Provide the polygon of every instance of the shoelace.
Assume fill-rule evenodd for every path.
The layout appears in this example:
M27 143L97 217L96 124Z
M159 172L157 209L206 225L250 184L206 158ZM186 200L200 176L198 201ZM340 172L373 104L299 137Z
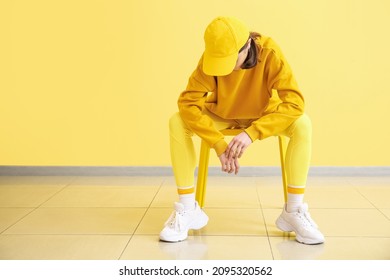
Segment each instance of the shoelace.
M301 220L302 218L303 223L306 228L311 227L315 228L316 230L318 227L317 225L311 217L308 211L308 209L307 204L304 204L299 210L297 213L297 214Z
M318 227L317 225L311 217L309 213L309 212L306 211L304 214L304 215L308 221L313 227L317 229Z
M180 228L182 217L182 213L181 213L177 211L173 211L172 213L165 224L165 226L168 226L175 229L176 230L180 231L181 227Z

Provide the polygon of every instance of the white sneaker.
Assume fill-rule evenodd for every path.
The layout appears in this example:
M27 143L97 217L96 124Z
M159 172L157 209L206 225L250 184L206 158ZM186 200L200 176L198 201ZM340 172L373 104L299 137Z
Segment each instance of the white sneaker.
M296 240L301 243L308 244L320 244L324 242L324 237L322 233L318 230L318 226L316 224L312 219L308 211L308 205L304 202L299 208L297 212L288 213L286 210L286 204L284 207L282 213L276 221L276 226L281 230L287 232L295 232L296 236Z
M171 215L165 223L165 227L160 233L160 240L170 242L176 242L185 240L188 236L188 230L192 229L197 230L203 227L207 224L208 220L208 216L204 212L199 206L196 201L194 210L186 211L184 209L184 205L175 201L175 209Z

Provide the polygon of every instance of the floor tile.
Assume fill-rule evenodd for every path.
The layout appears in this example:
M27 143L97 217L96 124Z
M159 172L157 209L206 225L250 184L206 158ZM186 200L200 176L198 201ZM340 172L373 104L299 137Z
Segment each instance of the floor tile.
M283 206L284 202L284 194L282 178L281 176L268 176L264 177L256 177L257 185L257 189L258 195L260 202L262 208L278 208Z
M260 206L259 200L257 196L257 190L255 186L236 186L208 186L205 196L204 206L208 208L259 208Z
M11 186L9 185L2 185L0 188L0 207L37 207L49 199L64 188L64 186L46 186L32 185L34 186L16 185Z
M313 187L330 187L328 186L344 188L345 187L350 187L352 186L350 181L349 180L350 177L340 177L320 176L311 176L309 175L307 179L306 187L309 189Z
M282 208L284 204L284 198L283 187L282 185L278 186L263 186L263 185L257 187L257 191L259 199L261 206L263 209L276 208Z
M261 260L263 259L268 260L272 259L272 256L268 239L267 237L251 236L206 236L204 239L206 242L208 250L207 259L214 260Z
M256 177L243 177L231 175L232 176L226 175L228 176L212 176L208 177L207 184L207 186L214 187L218 187L216 186L223 187L234 187L238 189L241 187L253 187L257 185L257 181L258 181Z
M201 229L202 235L252 235L265 236L267 235L266 231L263 217L262 213L260 209L228 209L204 208L204 210L209 217L209 221L207 226Z
M265 187L274 187L278 188L279 186L282 190L283 186L282 177L280 176L265 176L263 177L256 177L254 178L256 182L256 186Z
M296 236L293 234L285 233L278 229L275 224L276 219L278 218L282 211L282 208L278 209L263 209L263 213L264 217L268 236L274 236L283 237Z
M5 260L114 260L119 258L130 237L126 235L0 235L0 259Z
M145 208L39 208L17 223L4 232L6 234L132 234L138 225L145 212Z
M317 223L325 236L331 236L338 237L342 236L359 237L390 237L390 221L379 211L375 209L312 209L311 213Z
M184 260L227 260L272 259L272 255L267 237L245 236L190 236L186 241L174 243L158 242L158 236L152 235L135 235L129 243L121 258L131 260L147 259Z
M205 202L205 206L210 207L252 208L259 208L259 203L256 191L256 182L254 178L250 177L234 177L229 179L222 177L209 177L206 189ZM173 207L173 203L178 200L177 188L174 182L164 182L164 184L155 198L152 204L152 207Z
M320 245L306 245L298 243L292 238L285 238L271 237L270 240L274 257L277 260L390 260L390 238L355 237L327 237L325 243Z
M304 198L311 208L330 208L334 207L341 208L373 208L372 204L368 201L353 187L350 184L345 178L312 177L308 179ZM284 203L284 195L283 186L281 180L274 177L265 177L258 180L258 193L261 205L261 207L266 209L271 208L281 208ZM344 198L348 196L348 201Z
M146 213L141 222L137 228L135 234L148 234L158 235L163 228L165 223L170 216L173 210L174 209L168 208L149 208ZM191 235L191 230L190 233Z
M168 177L154 176L96 176L80 176L73 179L72 185L85 186L155 186L160 186Z
M358 192L355 187L351 187L347 186L341 187L337 186L317 187L313 186L305 190L304 200L309 204L310 208L370 208L374 208L371 202Z
M8 228L25 216L34 210L34 208L0 208L0 233Z
M322 244L314 245L308 245L302 244L296 241L294 236L291 235L287 236L282 237L270 237L270 243L272 248L273 256L275 260L313 260L320 259L323 255L325 251L325 248L328 244L328 239L326 239L326 243Z
M357 189L360 193L376 207L379 208L390 208L390 185L388 186L377 186L374 185L370 186L358 186Z
M390 208L385 208L387 209L379 209L385 216L386 214L386 216L390 221Z
M74 180L74 176L0 176L0 186L64 186L69 184Z
M55 195L42 205L42 207L148 207L150 204L158 189L158 186L93 186L75 185L73 184Z
M349 177L348 180L351 184L352 185L358 187L390 187L390 176L382 176L378 177Z
M156 195L153 200L151 207L166 207L172 209L173 209L174 203L175 202L179 200L179 197L177 192L177 188L175 185L171 184L167 184L163 183L165 184L161 187Z

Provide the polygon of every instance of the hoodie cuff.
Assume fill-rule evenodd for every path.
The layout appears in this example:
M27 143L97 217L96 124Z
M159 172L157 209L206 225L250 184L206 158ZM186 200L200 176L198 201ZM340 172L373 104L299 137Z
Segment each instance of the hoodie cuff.
M219 156L225 152L228 146L227 142L223 139L222 139L218 141L213 147L215 150L218 156Z
M251 126L246 129L245 130L245 131L251 139L253 143L256 140L260 139L260 135L261 135L259 131L257 130L255 126Z

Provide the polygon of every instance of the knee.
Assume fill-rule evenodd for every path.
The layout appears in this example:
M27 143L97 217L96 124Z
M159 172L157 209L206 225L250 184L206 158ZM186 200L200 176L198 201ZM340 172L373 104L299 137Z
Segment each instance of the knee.
M296 120L294 124L295 128L294 129L294 135L299 135L300 137L311 138L312 130L312 126L311 119L305 114L304 114Z
M172 115L172 116L169 120L169 127L170 135L176 137L191 137L193 136L193 132L190 130L181 117L179 113L179 112L176 113Z
M182 122L183 122L179 113L177 112L174 114L173 114L169 120L169 127L170 131L174 131L178 127L182 126Z

